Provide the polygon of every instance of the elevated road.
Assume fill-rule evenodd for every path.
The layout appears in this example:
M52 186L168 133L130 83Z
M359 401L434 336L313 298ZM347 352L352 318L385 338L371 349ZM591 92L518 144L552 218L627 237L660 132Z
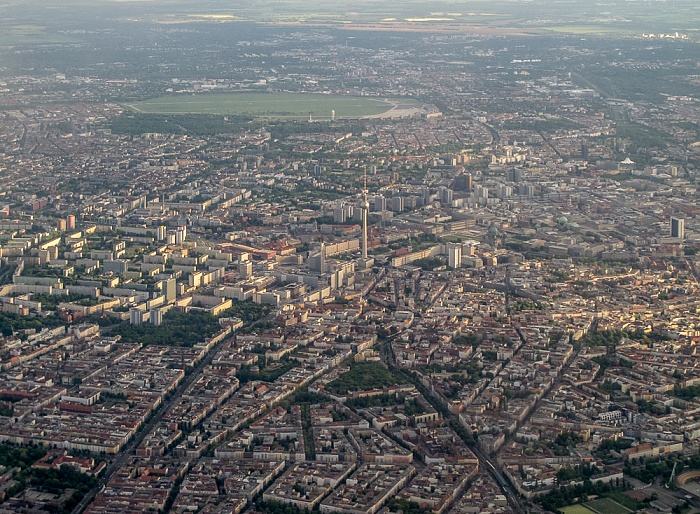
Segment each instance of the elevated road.
M479 460L480 467L490 473L504 492L509 504L517 514L525 514L525 510L521 506L517 493L508 480L503 475L499 469L494 465L490 458L485 455L478 447L471 447L472 450Z

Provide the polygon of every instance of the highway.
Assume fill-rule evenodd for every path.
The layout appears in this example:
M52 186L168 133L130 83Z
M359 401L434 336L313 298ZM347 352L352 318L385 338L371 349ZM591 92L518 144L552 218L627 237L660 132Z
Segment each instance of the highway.
M210 364L219 348L223 342L219 342L214 346L175 390L168 401L162 404L151 418L139 431L136 435L124 448L111 464L106 468L104 473L95 487L89 492L85 496L82 500L73 510L70 514L81 514L94 499L99 492L106 485L117 470L123 466L132 455L132 452L138 447L148 434L152 432L165 414L180 398L186 390L200 375L205 367Z
M491 144L499 144L501 139L501 138L498 132L491 126L486 123L482 122L479 123L486 128L489 132L491 135Z

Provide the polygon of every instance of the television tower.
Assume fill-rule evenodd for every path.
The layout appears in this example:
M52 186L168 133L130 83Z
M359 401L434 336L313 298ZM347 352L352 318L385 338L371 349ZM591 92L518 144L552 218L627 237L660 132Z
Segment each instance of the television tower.
M325 275L326 271L326 252L325 243L321 241L320 252L320 273Z
M362 210L361 216L362 220L362 258L367 261L368 257L368 219L369 207L367 185L367 181L366 166L362 169L364 170L363 185L363 189L360 207Z

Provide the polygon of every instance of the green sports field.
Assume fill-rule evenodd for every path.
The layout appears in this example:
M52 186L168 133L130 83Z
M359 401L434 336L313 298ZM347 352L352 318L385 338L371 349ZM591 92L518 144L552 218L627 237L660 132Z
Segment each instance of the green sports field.
M380 99L352 96L339 96L319 94L287 93L229 93L225 94L203 93L201 94L179 94L161 97L124 105L137 112L155 114L208 114L231 115L248 115L273 118L306 118L310 116L329 120L334 109L336 117L360 117L383 114L395 107L391 101Z
M559 509L560 512L564 514L595 514L594 512L587 508L581 505L574 505L565 507Z
M634 512L611 499L607 498L601 498L581 504L573 505L561 508L558 510L563 514L629 514Z
M602 498L585 503L584 505L591 510L600 514L628 514L632 512L631 510L608 498Z

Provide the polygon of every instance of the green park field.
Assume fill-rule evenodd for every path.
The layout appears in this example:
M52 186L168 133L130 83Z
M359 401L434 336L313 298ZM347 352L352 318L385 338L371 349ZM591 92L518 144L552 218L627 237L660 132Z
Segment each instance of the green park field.
M394 104L386 100L352 96L339 96L319 94L287 93L238 93L210 94L183 94L160 97L124 105L137 112L152 114L207 114L230 115L248 115L257 117L302 119L310 116L330 120L332 110L337 117L355 118L382 114L392 109Z
M594 512L587 508L581 505L573 505L569 506L558 509L563 514L595 514Z
M14 25L0 21L0 47L5 46L30 45L54 45L75 43L79 41L63 34L47 31L47 27L38 25L27 24L23 25Z
M611 499L607 498L602 498L587 502L583 504L572 505L558 509L563 514L630 514L632 511Z
M544 26L540 29L543 34L559 33L563 34L576 35L604 36L627 37L632 37L638 33L633 30L626 30L614 25L608 24L592 24L582 25L573 24L569 25L558 25Z
M609 498L600 498L602 499L593 500L584 504L585 506L591 510L600 514L630 514L632 511Z

